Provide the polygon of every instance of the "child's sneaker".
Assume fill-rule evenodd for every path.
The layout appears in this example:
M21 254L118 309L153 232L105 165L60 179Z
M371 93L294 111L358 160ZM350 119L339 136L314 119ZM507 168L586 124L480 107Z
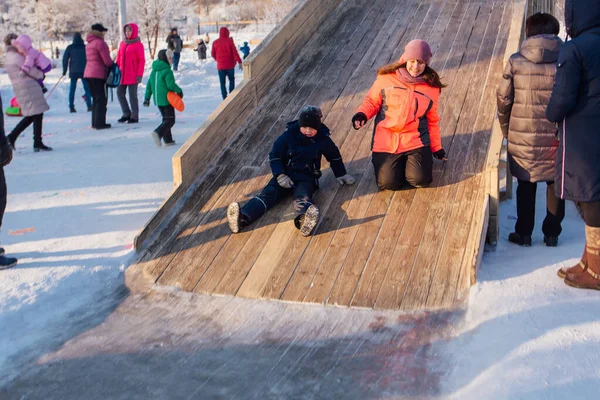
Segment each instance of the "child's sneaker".
M229 227L232 233L238 233L242 227L242 223L240 207L239 203L233 201L228 207L227 212L227 216Z
M310 205L307 210L301 223L300 229L301 235L306 237L311 235L318 222L319 218L319 211L318 207L314 205Z
M161 147L162 145L161 138L158 132L154 131L151 134L157 147Z

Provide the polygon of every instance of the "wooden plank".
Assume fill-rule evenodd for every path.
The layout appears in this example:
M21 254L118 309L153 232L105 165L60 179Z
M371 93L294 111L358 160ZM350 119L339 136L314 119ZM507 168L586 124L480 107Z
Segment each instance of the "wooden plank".
M354 72L347 86L339 97L340 101L336 102L328 117L332 119L343 126L347 126L348 114L355 110L362 101L365 93L372 83L372 77L365 73L371 68L375 59L385 57L374 45L365 56L358 67ZM310 247L304 254L283 294L282 299L293 301L302 301L308 290L317 271L325 251L322 247L322 243L328 243L332 235L322 238L318 237L322 228L318 228L315 247ZM412 30L416 30L423 21L417 17L422 17L427 13L427 7L418 7L416 18L417 22L409 23L408 30L398 32L403 37ZM355 148L355 144L349 145L344 142L341 148ZM371 132L371 124L365 128L365 132ZM350 133L348 138L353 138L354 133ZM343 141L336 138L336 144Z
M453 205L451 220L453 221L452 234L447 237L442 247L439 260L426 302L426 308L443 308L452 307L454 303L461 269L463 265L463 259L465 252L465 245L468 239L472 220L475 210L475 205L478 193L481 193L481 187L483 178L481 174L465 179L459 183L459 196ZM402 307L407 309L411 304L402 302Z
M287 263L277 272L262 295L281 295L288 285L290 291L285 299L299 301L300 296L304 296L309 287L312 277L310 273L304 271L305 267L316 270L336 232L335 231L344 218L344 212L349 205L343 206L343 202L347 199L347 195L353 193L356 189L350 192L343 187L335 196L333 202L328 208L325 219L318 230L317 234L302 256L301 262ZM397 21L396 16L398 12L403 13L407 10L397 5L388 15L386 20L379 31L375 39L367 37L360 42L360 46L367 46L368 50L364 52L354 44L355 51L344 70L356 71L356 66L361 65L366 69L370 64L370 57L375 57L379 52L381 42L388 40ZM354 150L358 148L360 149L348 167L351 174L357 170L360 177L368 164L370 157L370 150L371 134L367 131L358 132L350 131L350 137L342 146L342 154L346 154L346 149ZM336 114L338 120L333 124L344 126L347 119L347 114ZM338 85L338 94L334 97L338 98L340 92L349 86L342 81L342 86ZM288 283L296 267L300 271L293 282ZM354 142L353 138L363 141L360 145L350 144L350 141ZM380 2L379 13L386 6ZM291 298L292 292L297 293ZM348 129L341 128L344 132ZM407 19L409 15L405 13Z
M317 80L323 76L323 70L332 66L332 62L336 55L336 52L342 52L340 47L331 53L332 57L327 56L311 76L312 80L307 81L292 100L282 115L289 114L291 109L295 113L304 100L304 96L303 92L313 91L318 85ZM228 241L222 252L225 254L238 254L239 250L245 246L245 242L249 240L252 234L243 234L241 235L236 235ZM213 262L214 268L226 271L230 264L236 260L228 256L229 263L223 263L221 258L217 257ZM214 282L211 277L208 282L200 282L196 291L208 292L214 288ZM239 272L246 269L242 266L244 261L237 263L236 271ZM349 19L348 23L344 25L344 29L351 29L352 26L356 27L356 25L350 23ZM262 242L262 237L269 229L262 229L258 240ZM268 163L265 163L265 157L263 153L260 157L263 162L263 166L268 167ZM232 284L236 291L240 284ZM230 275L227 279L235 278ZM282 120L280 115L278 120ZM340 34L344 33L343 29ZM273 225L272 221L269 225ZM214 272L218 276L219 274Z
M265 120L274 110L283 109L286 103L274 95L264 104L259 107L252 117L230 143L227 151L222 154L217 162L206 174L197 189L186 203L185 207L177 221L169 225L168 231L164 233L160 239L161 246L145 256L145 260L156 260L148 263L150 267L161 273L177 252L189 245L185 240L181 240L178 232L183 231L186 237L193 238L189 230L193 230L203 222L204 214L197 214L195 210L199 208L206 208L205 202L215 197L214 192L221 186L218 182L229 181L237 169L236 165L242 164L255 153L266 154L276 133L274 129L276 116L269 122ZM293 89L294 86L301 88L313 69L303 68L291 78L278 84L280 96L292 97L300 89ZM322 52L307 47L307 51L301 53L299 58L303 60L312 59L305 54L312 51L313 57L319 57ZM340 22L332 22L321 26L325 31L338 27ZM347 24L351 23L351 13L346 13L341 16ZM252 147L254 152L247 152L248 143L258 139ZM334 47L336 38L320 33L330 39L328 43ZM268 134L263 133L265 124L269 127ZM161 248L170 248L163 252ZM313 61L316 66L319 61ZM167 253L163 257L162 253Z
M194 245L180 250L157 281L160 285L175 286L187 291L191 291L205 271L210 263L230 234L226 221L226 208L228 204L238 198L246 192L246 188L256 179L257 169L252 167L245 167L240 170L237 178L234 183L230 184L224 194L208 213L202 225L198 226L193 234L198 240L193 241ZM191 254L199 252L203 253L204 257L200 258L190 257Z
M435 272L440 250L440 246L427 246L427 243L444 243L445 235L439 234L447 229L454 230L454 221L450 218L450 209L447 199L451 203L455 196L458 186L455 182L464 167L465 163L458 161L445 166L443 174L439 182L440 188L429 199L432 206L431 211L421 209L424 223L423 246L414 257L414 264L405 291L401 306L405 309L421 308L425 306L431 283ZM475 135L481 135L481 132L473 132L475 122L480 104L486 77L476 72L489 63L496 37L494 30L502 15L502 9L497 8L482 7L474 32L472 49L479 47L477 54L477 61L472 62L470 74L468 69L462 73L472 78L468 79L470 86L460 114L460 120L457 130L459 136L454 138L453 145L449 150L448 155L449 160L465 160L469 146ZM417 197L426 196L426 193L417 193ZM413 257L411 251L408 256ZM414 246L409 249L414 250Z

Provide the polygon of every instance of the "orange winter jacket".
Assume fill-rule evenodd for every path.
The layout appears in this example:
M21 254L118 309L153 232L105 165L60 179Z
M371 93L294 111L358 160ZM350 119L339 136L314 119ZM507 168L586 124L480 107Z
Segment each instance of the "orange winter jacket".
M432 153L442 149L439 125L438 104L440 89L431 86L426 83L406 84L401 81L396 73L378 75L378 76L361 105L356 112L362 112L370 119L377 116L375 126L372 148L372 152L383 152L397 154L428 146L430 146Z

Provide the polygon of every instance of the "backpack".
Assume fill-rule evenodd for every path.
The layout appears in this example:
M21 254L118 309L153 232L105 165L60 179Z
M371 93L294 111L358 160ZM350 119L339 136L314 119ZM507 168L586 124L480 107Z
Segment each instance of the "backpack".
M119 86L121 79L121 72L116 63L114 63L109 69L109 71L106 84L108 88L115 88Z

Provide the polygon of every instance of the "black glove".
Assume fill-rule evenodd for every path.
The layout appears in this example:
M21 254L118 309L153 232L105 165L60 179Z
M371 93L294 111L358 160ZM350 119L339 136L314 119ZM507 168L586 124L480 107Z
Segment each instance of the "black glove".
M8 140L5 140L3 144L0 145L0 167L3 167L9 165L12 160L13 156L13 152L8 142Z
M150 101L151 100L148 99L144 100L143 105L145 107L149 107L150 105Z
M353 128L356 130L360 129L368 120L367 116L363 113L362 112L358 112L353 116L352 121ZM356 122L360 122L360 126L358 128Z
M183 91L182 93L178 93L179 96L182 100L183 98Z
M435 159L446 161L446 153L444 149L441 149L433 153L433 157L437 158Z

